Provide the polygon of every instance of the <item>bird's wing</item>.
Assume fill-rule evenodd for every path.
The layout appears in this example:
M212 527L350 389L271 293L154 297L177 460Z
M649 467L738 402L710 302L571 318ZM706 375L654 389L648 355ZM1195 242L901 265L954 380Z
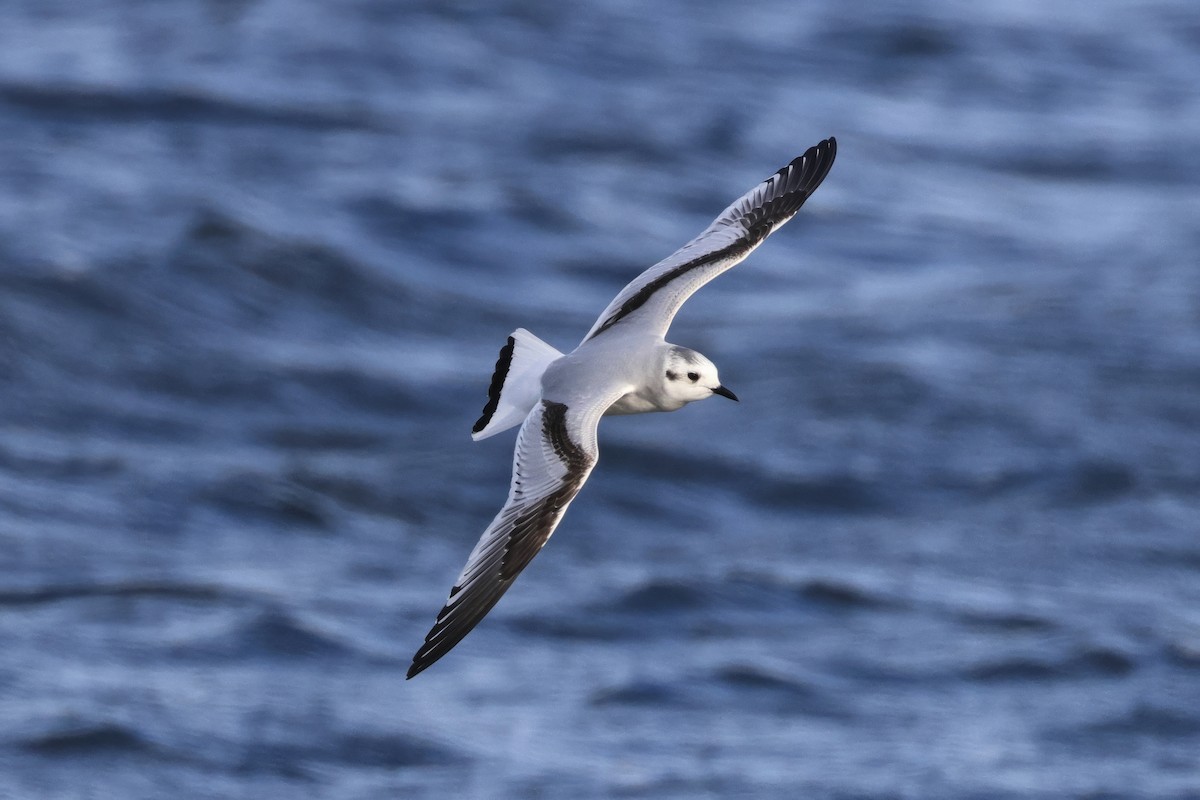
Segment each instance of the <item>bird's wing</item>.
M600 335L616 324L637 324L660 336L664 336L679 308L695 291L718 275L739 263L776 229L792 218L825 178L836 156L836 140L830 137L811 148L729 206L705 231L671 255L645 271L621 291L598 318L584 340Z
M586 480L598 459L597 428L601 414L629 388L625 387L595 398L559 402L543 399L529 413L518 434L508 498L471 553L432 629L415 655L407 675L410 679L446 654L479 623L549 539L569 505Z

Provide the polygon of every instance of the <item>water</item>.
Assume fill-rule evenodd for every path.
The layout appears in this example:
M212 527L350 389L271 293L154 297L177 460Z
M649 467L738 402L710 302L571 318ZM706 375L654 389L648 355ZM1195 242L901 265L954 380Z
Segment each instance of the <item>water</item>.
M1190 2L912 3L895 10L833 2L400 4L225 0L141 3L8 1L0 13L0 797L26 798L431 797L1200 798L1200 382L1200 17ZM801 216L683 309L670 339L706 352L743 401L603 422L601 464L549 546L485 622L442 662L409 683L402 675L474 541L505 495L512 438L469 442L499 345L515 326L569 348L627 279L692 236L735 196L822 137L838 136L839 162Z

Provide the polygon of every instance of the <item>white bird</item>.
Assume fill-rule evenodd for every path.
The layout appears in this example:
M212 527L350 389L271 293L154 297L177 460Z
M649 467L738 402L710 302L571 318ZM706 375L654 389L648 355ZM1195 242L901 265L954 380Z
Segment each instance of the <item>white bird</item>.
M590 474L598 459L597 428L601 416L677 410L687 403L718 395L737 400L735 394L721 385L715 365L698 352L666 342L664 337L678 309L700 287L746 258L767 236L794 216L827 175L836 156L836 140L831 137L814 146L733 203L697 237L629 283L605 309L577 348L565 355L522 328L515 331L500 352L484 412L472 430L477 441L519 424L508 500L477 542L427 637L415 655L406 677L412 678L446 654L481 621L549 539L570 504Z

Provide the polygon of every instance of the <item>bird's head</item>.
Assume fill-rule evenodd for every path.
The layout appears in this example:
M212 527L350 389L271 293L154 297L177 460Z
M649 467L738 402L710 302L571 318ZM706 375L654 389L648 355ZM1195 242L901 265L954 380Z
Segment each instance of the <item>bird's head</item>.
M679 406L716 395L720 395L736 401L736 395L721 385L716 366L707 358L694 350L672 345L666 352L662 368L663 394Z

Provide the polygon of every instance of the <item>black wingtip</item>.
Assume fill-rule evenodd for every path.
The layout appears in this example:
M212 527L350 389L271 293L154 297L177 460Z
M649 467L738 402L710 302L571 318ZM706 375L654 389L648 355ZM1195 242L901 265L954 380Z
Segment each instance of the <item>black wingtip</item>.
M781 169L780 173L785 173L789 168L806 166L806 190L809 195L813 192L824 178L836 157L837 149L836 137L830 136L807 149L803 154L792 161L788 166Z
M815 172L819 173L822 181L836 157L837 149L836 137L830 136L810 148L793 163L801 162L807 159L815 161ZM821 180L817 180L815 184L811 184L808 192L815 191Z
M836 158L837 150L836 138L831 136L809 148L804 154L793 161L789 167L803 167L796 176L798 196L798 202L792 213L795 213L808 197L815 192L828 174Z
M495 367L488 393L488 399L481 416L472 427L472 433L479 433L486 427L497 409L504 383L511 365L516 342L514 336L509 336L505 344L500 351Z
M780 226L792 218L821 184L830 171L836 156L836 141L832 136L810 147L802 154L780 169L765 181L767 197L758 205L744 204L742 222L745 226L749 245L754 246Z
M449 648L439 649L429 647L429 642L437 630L436 625L426 640L426 641L413 657L412 662L406 673L406 680L411 679L433 665L447 652Z

